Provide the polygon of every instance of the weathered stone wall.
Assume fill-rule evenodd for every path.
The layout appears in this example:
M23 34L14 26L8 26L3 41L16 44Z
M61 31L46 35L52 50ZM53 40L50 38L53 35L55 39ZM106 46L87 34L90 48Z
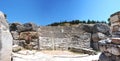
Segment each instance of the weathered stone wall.
M13 39L10 32L9 31L9 26L7 22L3 13L1 11L0 13L0 61L11 61L12 47L12 41Z
M95 24L82 24L78 26L79 25L75 26L43 26L35 27L34 24L30 23L28 23L26 24L30 27L27 29L26 29L27 27L23 25L27 25L25 24L12 23L10 26L10 28L14 41L13 40L14 44L14 45L18 45L18 44L23 47L28 46L26 47L31 47L36 49L45 50L67 50L71 48L75 48L79 49L84 48L89 49L93 48L95 50L99 50L98 43L99 40L106 39L110 34L110 30L108 25L106 24L99 23ZM37 41L32 41L35 39L37 39ZM33 29L35 30L32 30Z
M12 34L14 39L14 45L16 45L25 46L26 42L25 44L26 41L24 41L30 38L31 40L30 44L33 45L34 43L34 45L36 44L35 48L37 49L44 50L68 50L70 48L84 48L91 49L90 45L91 37L91 33L89 33L84 30L83 29L83 25L79 25L81 26L41 26L35 31L31 31L17 32L17 30L15 31L11 31ZM35 38L38 40L33 42L32 41L32 35L37 35L36 34L36 33L38 34L38 38ZM35 37L37 36L33 36Z
M90 40L91 34L89 33L85 33L87 34L79 34L79 36L75 36L67 38L58 38L44 37L39 37L39 41L40 49L45 50L68 50L70 48L86 48L90 49L91 48L90 45Z
M86 32L82 29L82 25L80 26L76 26L78 27L74 26L73 27L71 26L72 27L68 26L52 26L54 27L50 26L40 27L38 31L40 33L39 40L40 49L47 49L54 50L52 49L57 50L69 50L67 49L72 47L77 48L86 48L90 49L90 45L91 33L84 33Z

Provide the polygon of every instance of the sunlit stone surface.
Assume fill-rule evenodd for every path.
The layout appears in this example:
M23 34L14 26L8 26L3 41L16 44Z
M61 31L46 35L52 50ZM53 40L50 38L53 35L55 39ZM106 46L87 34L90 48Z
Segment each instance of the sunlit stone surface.
M10 32L9 31L9 26L7 22L3 13L1 11L0 14L0 61L11 61L12 45L12 37Z

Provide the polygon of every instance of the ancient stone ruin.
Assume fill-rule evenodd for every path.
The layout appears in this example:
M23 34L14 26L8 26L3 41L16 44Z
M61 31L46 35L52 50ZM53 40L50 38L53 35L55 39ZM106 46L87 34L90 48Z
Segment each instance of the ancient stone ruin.
M63 51L68 50L72 51L77 52L88 54L94 54L96 53L92 50L99 50L98 41L100 40L107 39L109 37L110 33L110 29L108 25L106 24L100 23L94 24L88 25L90 24L80 24L76 26L36 26L35 24L31 23L19 24L21 23L11 23L10 26L10 31L13 37L13 51L16 52L22 49L23 48L35 50L59 50ZM17 45L18 47L15 46Z
M22 25L17 23L12 23L10 26L10 30L12 34L14 40L13 41L13 45L17 45L28 48L29 47L31 46L30 50L31 49L40 50L67 50L73 48L82 48L91 49L90 45L91 33L85 32L87 31L82 30L83 26L69 27L71 26L66 27L68 26L44 26L36 27L35 25L34 27L28 26L31 27L31 28L32 29L27 30L25 29L28 29L24 27L25 24ZM23 28L21 27L25 28L23 32L23 29L22 31L18 28ZM34 29L35 26L36 28L37 29L32 30L33 27ZM26 44L30 44L29 45L29 46L27 45L27 47ZM33 26L33 24L29 23L30 24Z
M112 37L109 37L111 38L104 40L100 40L99 43L99 47L101 52L102 50L102 53L99 60L102 61L120 61L120 12L117 12L113 14L110 16L111 27Z
M102 23L92 24L81 24L74 26L37 26L36 24L30 23L21 24L19 23L14 23L8 24L4 15L1 11L0 13L0 38L0 61L11 61L11 57L12 51L15 52L17 52L23 49L34 50L40 51L43 50L51 50L70 51L83 53L88 54L95 54L95 50L100 51L98 50L102 51L102 54L100 56L99 61L120 61L120 28L119 30L120 24L120 12L115 13L111 15L110 20L111 24L110 28L107 24Z
M12 41L13 39L11 33L9 31L9 26L7 22L3 13L1 11L0 13L0 61L11 61L12 45Z
M29 49L44 50L72 50L76 48L77 49L90 49L99 50L98 43L99 40L106 39L110 34L110 30L108 25L104 24L99 24L101 23L91 25L85 24L83 24L75 26L36 26L35 24L31 23L22 24L18 23L13 23L11 24L10 25L10 30L14 40L13 41L13 45L18 45L24 47L26 46L27 48L30 47L32 47Z

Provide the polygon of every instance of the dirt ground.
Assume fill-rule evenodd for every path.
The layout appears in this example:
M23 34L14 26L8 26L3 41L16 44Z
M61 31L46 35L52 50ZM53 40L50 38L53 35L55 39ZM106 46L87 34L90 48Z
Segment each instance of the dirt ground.
M83 53L75 53L70 51L66 51L54 50L42 50L44 51L39 51L45 54L52 55L81 55Z
M42 51L38 51L32 50L33 51L29 50L22 50L24 51L20 51L16 53L14 53L12 54L13 60L14 61L97 61L99 58L100 53L101 55L100 51L97 55L95 55L81 54L75 53L68 51L56 51L52 50L50 51L46 50Z

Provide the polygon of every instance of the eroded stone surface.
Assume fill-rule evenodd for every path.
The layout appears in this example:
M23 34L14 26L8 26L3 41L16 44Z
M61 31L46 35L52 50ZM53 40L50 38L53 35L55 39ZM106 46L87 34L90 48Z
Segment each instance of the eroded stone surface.
M3 13L1 11L0 13L0 61L11 61L12 45L12 40L13 40L10 32L9 31L9 26L5 18Z
M99 61L120 61L120 46L119 48L120 42L120 11L118 12L117 12L111 15L110 20L111 24L111 28L112 34L111 41L107 40L103 40L99 41L99 45L100 49L103 53L101 55L99 59Z

